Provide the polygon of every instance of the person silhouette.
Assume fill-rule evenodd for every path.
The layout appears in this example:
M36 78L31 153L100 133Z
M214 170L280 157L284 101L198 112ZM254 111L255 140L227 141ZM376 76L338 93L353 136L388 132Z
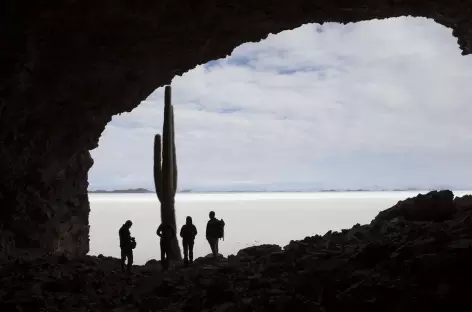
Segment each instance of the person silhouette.
M210 219L207 223L206 232L206 238L209 243L212 253L214 258L217 258L219 253L219 249L218 244L219 239L224 237L224 228L225 224L223 220L219 220L215 218L215 213L216 212L212 211L208 214Z
M180 236L182 237L182 243L184 251L184 262L185 266L188 266L190 259L190 264L194 263L193 262L193 250L195 237L197 234L197 230L195 226L192 222L192 218L188 215L186 218L186 224L183 225L180 232Z
M123 274L125 270L125 263L126 259L128 260L127 267L127 273L130 275L133 262L133 247L134 239L132 236L131 238L130 229L133 223L128 219L122 226L119 230L120 245L121 253L121 267Z
M166 223L161 223L158 228L156 232L156 233L160 238L161 263L163 270L167 270L169 266L169 258L172 251L171 248L171 244L172 240L175 235L175 232L172 226L171 226Z

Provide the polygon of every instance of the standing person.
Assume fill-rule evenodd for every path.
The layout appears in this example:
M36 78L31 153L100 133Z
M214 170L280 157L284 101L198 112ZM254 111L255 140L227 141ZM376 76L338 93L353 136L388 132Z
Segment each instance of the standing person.
M133 250L136 245L134 239L130 234L130 229L133 223L128 219L122 226L119 231L120 244L121 254L121 267L123 274L125 270L125 263L126 259L128 260L127 267L127 273L129 274L131 273L131 269L133 262Z
M189 260L190 257L190 264L194 263L193 262L193 250L195 237L197 234L197 230L195 226L192 222L192 218L188 215L186 218L186 224L182 226L180 233L181 238L182 236L182 241L184 252L184 262L185 266L188 266Z
M210 219L207 224L206 231L206 237L210 245L213 256L216 259L218 256L218 240L224 236L224 228L225 224L223 220L219 220L215 218L215 212L211 211L209 214Z
M171 226L166 223L161 223L158 228L156 232L156 233L160 238L161 261L161 264L163 268L163 270L167 270L169 266L169 258L171 251L172 253L171 246L171 242L175 234L175 232L172 226Z

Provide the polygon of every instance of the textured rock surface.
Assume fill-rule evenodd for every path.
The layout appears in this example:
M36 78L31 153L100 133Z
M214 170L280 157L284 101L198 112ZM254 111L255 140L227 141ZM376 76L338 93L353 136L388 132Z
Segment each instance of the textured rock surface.
M196 259L194 265L188 268L178 267L162 274L158 260L150 261L144 266L134 266L134 274L129 278L120 273L118 260L101 256L70 259L66 257L49 257L32 261L17 261L0 267L0 285L9 285L0 289L0 311L70 311L217 311L221 312L240 311L388 311L469 311L472 273L472 210L459 210L448 219L440 222L378 220L376 226L358 225L340 232L329 232L323 236L308 237L300 241L293 241L282 251L273 244L248 248L233 256L215 261L209 257Z
M454 205L456 206L457 210L461 211L468 210L472 210L472 195L466 195L462 197L456 197L454 200Z
M455 213L457 208L454 203L454 196L452 192L448 190L441 191L433 191L426 194L419 194L418 196L401 201L394 206L378 214L374 221L385 220L404 219L410 221L443 221L448 219ZM459 200L455 203L464 203L466 199Z
M223 0L219 1L163 0L126 1L122 0L3 0L0 5L0 141L2 145L0 152L0 255L13 254L14 246L21 248L36 248L39 252L67 250L75 254L84 254L88 248L88 202L86 192L88 170L91 165L89 150L95 148L101 133L112 115L133 109L156 88L170 82L175 75L181 74L199 64L226 56L237 46L248 41L257 41L272 33L294 28L308 22L349 22L406 15L429 17L452 29L464 54L468 54L472 49L472 0L409 0L405 1L377 0L344 0L330 1L292 0Z

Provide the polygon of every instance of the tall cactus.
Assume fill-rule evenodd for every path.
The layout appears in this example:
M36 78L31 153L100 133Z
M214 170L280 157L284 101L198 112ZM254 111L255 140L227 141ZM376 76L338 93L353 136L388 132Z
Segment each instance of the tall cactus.
M174 133L174 122L173 107L171 103L171 87L166 85L165 90L164 121L163 126L162 140L159 134L155 135L154 146L154 178L156 193L161 205L161 222L166 223L173 227L176 234L175 201L175 195L177 187L177 170L176 153ZM177 235L172 238L170 260L182 260L180 248L178 244Z

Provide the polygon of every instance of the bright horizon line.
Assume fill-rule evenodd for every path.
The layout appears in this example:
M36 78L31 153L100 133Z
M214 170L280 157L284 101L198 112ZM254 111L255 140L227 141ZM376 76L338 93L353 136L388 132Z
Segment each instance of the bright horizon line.
M248 190L240 189L228 190L223 188L219 190L210 188L202 188L202 190L186 188L182 190L179 190L175 193L189 193L187 194L196 193L315 193L338 192L386 192L409 191L427 191L440 190L463 191L472 190L472 187L416 187L394 188L384 188L380 187L368 188L361 188L314 188L310 190L298 189L300 190L292 189L280 189L272 190L258 189ZM89 193L104 193L127 194L137 194L156 193L154 188L151 189L138 187L136 188L127 188L107 189L103 188L89 189L86 191ZM133 190L144 190L147 192L130 192Z
M408 189L400 190L402 189L394 190L346 190L324 191L213 191L191 192L176 192L176 194L183 195L224 195L247 194L321 194L344 193L405 193L422 192L443 191L448 190L454 192L471 192L472 194L472 189L442 189L438 188L436 189ZM87 192L92 195L96 194L105 195L141 195L156 196L155 192L148 192L144 193L134 192L91 192Z
M329 192L262 192L222 193L180 193L176 194L176 202L197 201L236 201L241 200L245 201L250 200L318 200L331 199L335 198L340 199L371 198L394 198L397 200L404 200L422 194L428 193L431 190L414 190L410 191L373 191ZM152 193L93 193L89 195L90 202L154 202L159 203L156 195ZM455 197L463 197L461 196L472 194L472 190L455 190L453 192Z

